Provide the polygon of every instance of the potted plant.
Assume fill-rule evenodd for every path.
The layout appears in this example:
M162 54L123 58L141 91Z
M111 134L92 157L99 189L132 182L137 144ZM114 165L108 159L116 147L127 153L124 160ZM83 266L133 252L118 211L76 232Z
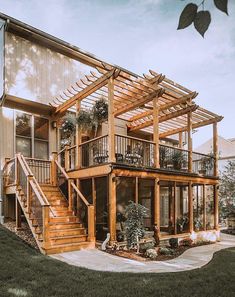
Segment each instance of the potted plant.
M173 169L178 170L180 170L185 163L185 157L183 152L179 150L175 150L172 156Z
M201 164L199 171L200 174L204 174L204 175L209 172L213 169L214 162L213 161L213 157L209 155L207 156L202 157L201 161L200 162L200 166Z

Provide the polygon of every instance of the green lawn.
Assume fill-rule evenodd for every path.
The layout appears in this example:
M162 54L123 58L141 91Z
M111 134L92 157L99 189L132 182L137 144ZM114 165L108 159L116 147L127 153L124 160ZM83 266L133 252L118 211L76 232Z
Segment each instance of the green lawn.
M46 297L53 296L84 296L88 297L109 296L139 296L143 297L152 296L169 296L192 297L196 296L205 297L230 297L235 296L235 248L224 250L215 254L213 261L203 268L188 272L184 272L164 274L139 274L117 273L98 272L71 266L49 258L40 254L25 244L13 234L4 228L0 226L0 296L31 296L35 297L40 296Z

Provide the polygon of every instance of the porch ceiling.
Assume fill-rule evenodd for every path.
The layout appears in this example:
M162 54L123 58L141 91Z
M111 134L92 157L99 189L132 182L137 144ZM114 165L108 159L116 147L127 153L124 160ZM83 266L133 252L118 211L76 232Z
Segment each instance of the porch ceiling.
M82 109L90 109L96 101L102 98L108 101L108 80L112 75L114 79L114 116L128 121L128 128L130 131L141 130L149 133L153 133L153 99L158 97L159 111L159 121L160 137L166 137L182 131L187 131L187 113L192 112L192 123L194 129L206 125L210 124L216 121L220 121L222 117L202 108L195 104L193 100L198 94L170 80L161 74L151 70L142 76L130 74L121 69L115 68L103 63L103 68L96 68L96 71L91 71L90 75L86 75L73 85L68 88L61 94L54 99L50 103L55 109L54 116L58 118L64 115L68 111L76 111L75 103L80 100Z

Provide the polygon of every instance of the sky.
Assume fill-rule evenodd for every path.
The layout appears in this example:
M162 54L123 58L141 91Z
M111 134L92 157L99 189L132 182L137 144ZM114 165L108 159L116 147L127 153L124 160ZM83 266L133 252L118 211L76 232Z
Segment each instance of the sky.
M192 26L184 30L176 30L180 13L187 3L192 2L199 4L201 0L110 0L36 0L0 0L0 11L73 44L99 57L108 62L121 66L139 74L147 73L151 69L163 74L193 91L197 91L199 94L196 99L196 103L220 115L224 116L224 120L219 124L219 134L226 138L235 138L235 4L235 0L229 0L229 17L215 8L212 0L205 0L205 10L210 9L212 16L212 22L203 39ZM212 127L199 129L193 138L195 148L212 136Z

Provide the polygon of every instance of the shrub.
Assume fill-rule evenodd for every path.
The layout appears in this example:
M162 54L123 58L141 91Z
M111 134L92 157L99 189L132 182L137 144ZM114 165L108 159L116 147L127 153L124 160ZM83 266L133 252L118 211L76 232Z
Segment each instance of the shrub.
M172 249L164 247L161 247L159 250L160 254L165 255L172 255L173 253Z
M178 238L170 238L169 240L169 244L171 248L177 248L179 246L178 242Z
M180 245L183 246L192 246L193 242L193 240L189 238L188 239L184 239L180 241Z
M157 258L158 254L156 250L154 249L148 249L145 254L147 258L151 258L149 259L154 260Z
M155 242L154 241L150 241L148 242L140 243L140 252L145 252L150 249L153 249L155 245Z

